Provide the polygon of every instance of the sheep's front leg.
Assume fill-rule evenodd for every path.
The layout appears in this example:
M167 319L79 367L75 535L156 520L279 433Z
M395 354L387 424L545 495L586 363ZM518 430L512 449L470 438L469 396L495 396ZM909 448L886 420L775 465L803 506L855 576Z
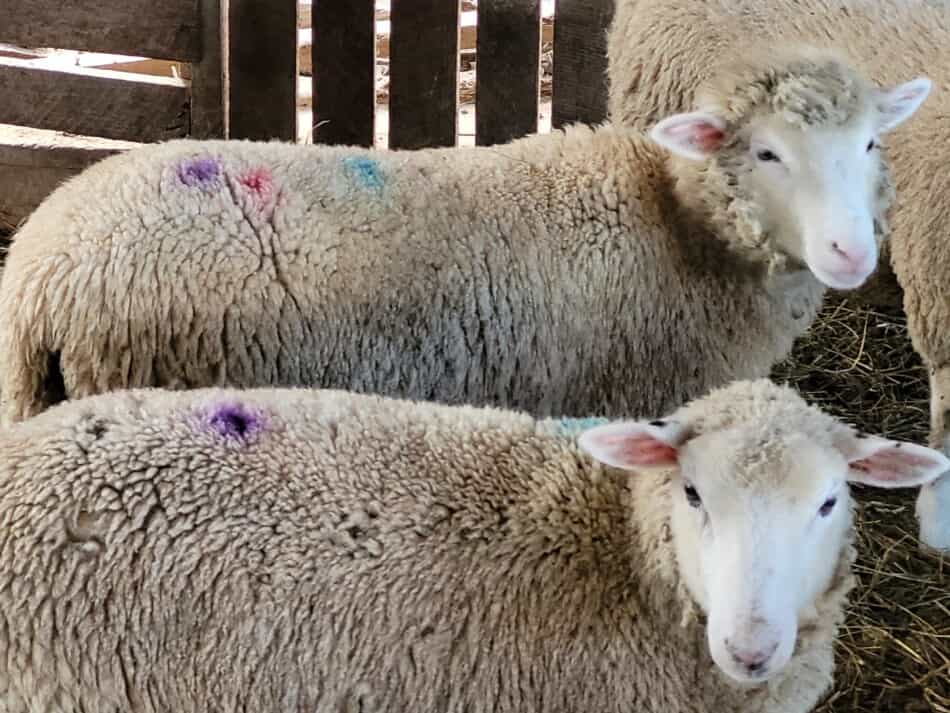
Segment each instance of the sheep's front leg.
M932 548L950 551L950 471L937 480L922 488L917 501L917 511L920 527L920 539L923 544ZM950 363L941 367L930 366L931 417L930 445L937 448L950 455Z

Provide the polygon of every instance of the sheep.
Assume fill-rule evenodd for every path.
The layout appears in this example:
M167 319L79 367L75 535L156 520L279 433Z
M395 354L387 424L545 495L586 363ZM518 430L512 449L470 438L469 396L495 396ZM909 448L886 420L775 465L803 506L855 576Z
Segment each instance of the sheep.
M950 464L945 456L929 448L862 435L806 403L790 388L759 380L732 383L653 421L615 421L576 432L576 426L512 411L408 401L335 390L277 389L130 390L72 400L0 432L0 707L5 713L146 711L519 711L805 712L833 683L832 647L853 582L849 481L884 487L920 486Z
M14 238L0 286L0 390L4 423L19 421L58 401L123 388L158 386L169 388L291 386L327 387L457 404L506 406L540 415L624 415L662 412L733 378L765 376L816 316L825 287L857 288L873 268L893 188L886 167L866 144L913 113L926 94L925 78L884 90L871 86L839 56L805 47L770 56L739 59L710 86L708 110L668 116L646 135L622 126L583 127L522 139L503 146L385 153L352 148L187 140L149 146L103 160L51 195ZM770 152L790 150L804 164L789 177L769 162ZM764 91L761 80L769 75L782 79Z
M931 0L872 1L866 0L781 0L765 3L754 0L619 0L609 39L609 107L614 120L639 129L650 125L655 119L691 106L694 91L715 72L716 58L745 48L751 38L762 42L823 40L845 50L875 81L886 83L922 70L935 71L946 63L946 49L950 40L950 4ZM913 346L927 367L931 398L929 443L950 455L950 250L946 249L950 226L950 204L941 198L950 194L950 174L946 171L947 155L941 148L950 144L950 97L941 92L921 110L921 116L889 140L888 159L901 195L891 212L892 237L882 252L881 268L854 297L870 304L900 304L901 295ZM931 547L950 550L950 474L941 482L921 491L918 510L921 521L921 542ZM939 75L941 89L947 90L946 73Z

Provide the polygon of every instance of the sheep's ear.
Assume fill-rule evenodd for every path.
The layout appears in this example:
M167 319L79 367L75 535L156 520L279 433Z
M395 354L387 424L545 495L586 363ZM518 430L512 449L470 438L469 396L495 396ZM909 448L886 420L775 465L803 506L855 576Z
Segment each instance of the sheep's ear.
M614 467L631 470L671 467L678 462L678 449L687 440L688 429L674 420L658 420L650 422L637 421L614 423L589 429L580 435L578 443L580 447L598 461Z
M929 483L950 469L950 460L937 450L907 442L894 441L878 437L863 437L851 434L839 445L849 464L848 481L886 488L915 487Z
M695 160L704 160L719 150L724 145L726 124L724 120L713 114L706 112L693 112L673 115L662 120L650 130L650 139L678 155Z
M877 90L876 103L879 112L878 131L882 133L889 131L913 115L927 97L932 87L932 81L925 77L921 77L887 90Z

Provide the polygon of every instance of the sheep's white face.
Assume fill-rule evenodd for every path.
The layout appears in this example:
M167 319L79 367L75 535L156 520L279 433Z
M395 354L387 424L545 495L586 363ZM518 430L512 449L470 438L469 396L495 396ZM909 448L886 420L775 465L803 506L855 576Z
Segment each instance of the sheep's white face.
M750 123L744 143L748 145L748 171L740 174L746 190L760 207L760 217L763 227L783 251L804 263L821 282L832 288L849 289L859 287L877 266L878 250L874 224L882 169L876 127L870 115L847 127L812 127L804 131L774 114Z
M580 436L579 445L603 463L630 470L675 469L670 496L671 522L680 574L694 598L707 614L707 637L711 657L726 675L742 683L761 683L783 669L793 655L800 620L808 616L820 595L828 588L838 566L851 520L848 480L885 487L918 486L936 478L950 463L944 455L925 447L877 438L862 438L843 426L823 442L813 434L792 433L765 439L762 424L742 424L692 437L690 424L670 420L618 423L591 429Z
M912 115L928 95L931 82L923 77L888 91L877 91L864 116L855 117L846 126L814 125L804 128L777 114L758 115L731 133L726 121L714 112L696 112L675 115L659 122L650 134L654 140L677 154L702 162L728 149L728 161L741 167L735 172L745 194L750 196L757 210L757 218L778 248L807 265L816 278L831 288L855 289L865 282L877 265L878 247L875 235L875 217L880 209L878 205L882 166L878 146L879 137ZM735 156L737 145L745 155Z

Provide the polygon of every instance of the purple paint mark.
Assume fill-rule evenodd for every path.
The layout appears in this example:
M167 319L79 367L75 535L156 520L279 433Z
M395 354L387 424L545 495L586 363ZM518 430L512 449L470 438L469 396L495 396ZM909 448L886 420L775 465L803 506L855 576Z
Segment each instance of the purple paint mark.
M217 184L221 169L219 162L212 158L193 158L183 161L178 168L178 176L180 181L187 186L206 188Z
M263 415L258 410L253 410L238 402L221 404L212 408L207 415L206 422L209 427L224 438L245 441L260 431L263 427Z

